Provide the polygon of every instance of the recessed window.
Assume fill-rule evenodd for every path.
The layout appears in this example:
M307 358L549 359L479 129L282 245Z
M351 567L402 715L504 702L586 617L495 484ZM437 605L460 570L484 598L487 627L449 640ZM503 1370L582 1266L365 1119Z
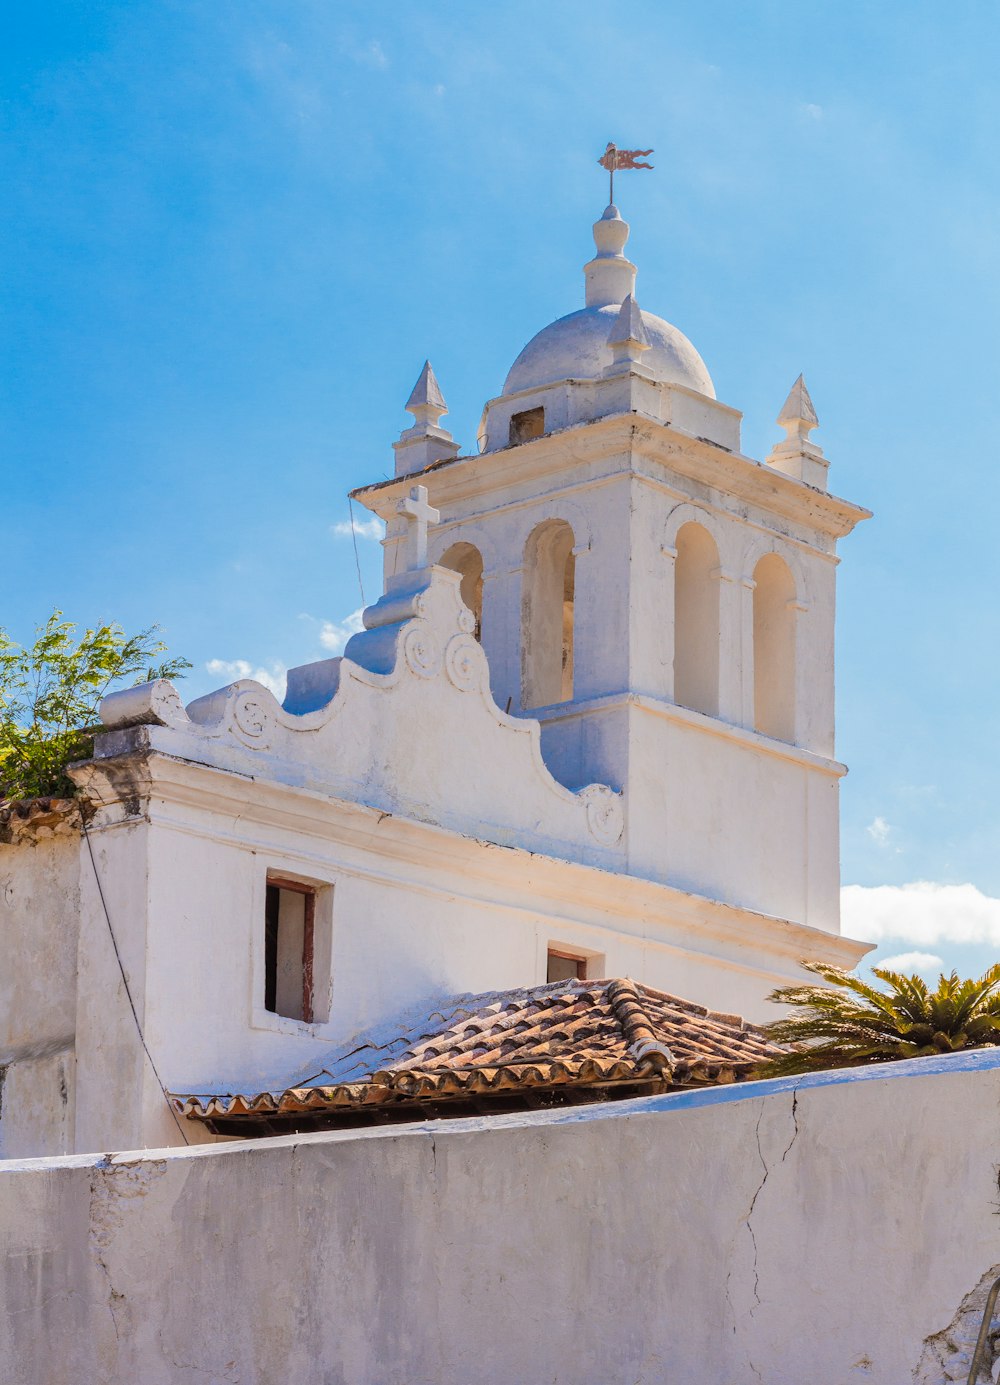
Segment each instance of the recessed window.
M537 525L528 538L525 548L522 607L522 707L533 708L568 701L573 699L575 618L575 538L569 524L561 520L549 520Z
M544 436L545 427L543 407L538 407L533 409L514 414L511 418L509 428L509 445L513 446Z
M555 982L587 978L587 958L565 951L549 948L547 955L547 982Z
M265 1009L271 1013L313 1024L315 1017L316 905L317 890L311 886L269 875L266 887L265 923Z
M483 556L475 546L465 542L459 542L449 547L439 560L439 565L459 573L461 580L460 593L463 602L475 617L475 638L481 642L482 634L483 587Z

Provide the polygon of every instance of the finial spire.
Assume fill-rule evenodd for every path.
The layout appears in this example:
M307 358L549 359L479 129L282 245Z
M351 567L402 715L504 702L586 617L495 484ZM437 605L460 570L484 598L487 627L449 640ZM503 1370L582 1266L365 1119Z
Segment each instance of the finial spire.
M599 221L593 224L593 234L598 254L584 267L587 308L620 305L635 289L636 266L627 259L623 252L630 230L628 223L623 220L617 207L611 204L606 209Z
M772 449L766 461L772 467L820 489L827 489L828 460L824 457L822 448L810 440L809 434L818 426L818 416L801 373L793 385L778 415L777 422L785 429L786 437Z
M448 412L445 400L430 362L427 359L405 405L406 410L413 415L414 424L401 433L399 441L393 444L396 457L395 471L397 476L420 470L438 460L454 458L460 450L450 433L439 425L439 418Z
M785 428L788 440L792 441L793 435L805 441L810 431L818 426L818 417L801 372L790 391L776 421Z
M652 346L642 318L641 311L634 295L630 293L625 297L620 310L608 336L607 342L614 352L614 365L638 362L642 352L647 350Z
M447 406L429 359L425 361L422 370L405 406L406 411L412 413L418 425L425 422L433 426L437 425L440 417L448 412Z

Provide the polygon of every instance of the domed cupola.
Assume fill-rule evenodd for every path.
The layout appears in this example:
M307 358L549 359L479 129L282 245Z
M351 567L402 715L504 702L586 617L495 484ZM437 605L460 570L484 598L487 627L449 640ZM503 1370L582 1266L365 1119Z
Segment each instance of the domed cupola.
M570 378L589 379L601 377L614 361L608 337L624 299L635 294L636 267L623 254L630 230L616 206L610 204L593 229L598 254L584 267L587 306L546 326L525 346L508 373L503 390L504 395ZM642 356L643 367L656 380L685 386L713 399L716 393L708 371L695 347L676 327L650 312L642 311L642 319L649 341L650 351Z
M679 387L710 401L716 398L713 383L701 356L684 334L666 320L639 308L635 298L636 267L624 253L630 229L613 203L593 226L596 254L584 267L586 306L547 325L529 341L510 368L500 396L486 407L480 432L481 448L488 451L615 411L619 389L594 389L593 385L632 374L653 385ZM624 349L620 319L625 304L634 325L630 330L643 338L634 350ZM528 397L539 391L550 392L554 386L565 386L561 401L550 398L534 407ZM530 412L536 416L527 431L513 421ZM539 409L545 408L546 419L542 422Z

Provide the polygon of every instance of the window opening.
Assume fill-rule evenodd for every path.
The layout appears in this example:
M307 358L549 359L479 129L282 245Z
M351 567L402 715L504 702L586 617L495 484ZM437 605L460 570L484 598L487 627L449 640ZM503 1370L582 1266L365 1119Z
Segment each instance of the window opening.
M718 713L719 652L720 636L719 609L719 555L714 540L705 528L696 522L687 522L679 529L676 540L674 634L674 701L678 704L715 717Z
M474 545L461 541L448 548L441 558L439 565L457 573L461 576L460 591L462 600L475 617L475 638L481 643L483 598L483 556Z
M545 431L543 406L513 414L510 420L509 429L509 445L514 446L543 436Z
M547 955L547 982L555 982L576 979L587 979L587 958L549 947Z
M795 738L795 583L789 567L779 555L772 553L761 558L754 569L753 616L754 644L754 729L776 739L793 742Z
M266 887L265 916L265 1009L270 1012L307 1023L314 1023L314 964L316 891L309 885L269 876Z
M573 531L565 521L550 521L538 526L528 538L524 570L524 599L522 615L522 705L527 708L549 705L572 700L574 692L575 601L575 564Z

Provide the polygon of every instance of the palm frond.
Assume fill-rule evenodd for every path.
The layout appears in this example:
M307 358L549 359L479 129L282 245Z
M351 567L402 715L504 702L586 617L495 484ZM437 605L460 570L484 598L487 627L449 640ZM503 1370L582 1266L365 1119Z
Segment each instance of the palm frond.
M956 972L941 976L933 991L918 974L906 975L887 968L871 968L882 989L844 970L824 963L802 962L803 968L820 977L825 984L808 983L777 988L769 998L793 1011L762 1027L773 1043L789 1046L790 1051L760 1067L754 1075L769 1077L957 1051L967 1047L1000 1044L1000 962L977 979L960 979Z

